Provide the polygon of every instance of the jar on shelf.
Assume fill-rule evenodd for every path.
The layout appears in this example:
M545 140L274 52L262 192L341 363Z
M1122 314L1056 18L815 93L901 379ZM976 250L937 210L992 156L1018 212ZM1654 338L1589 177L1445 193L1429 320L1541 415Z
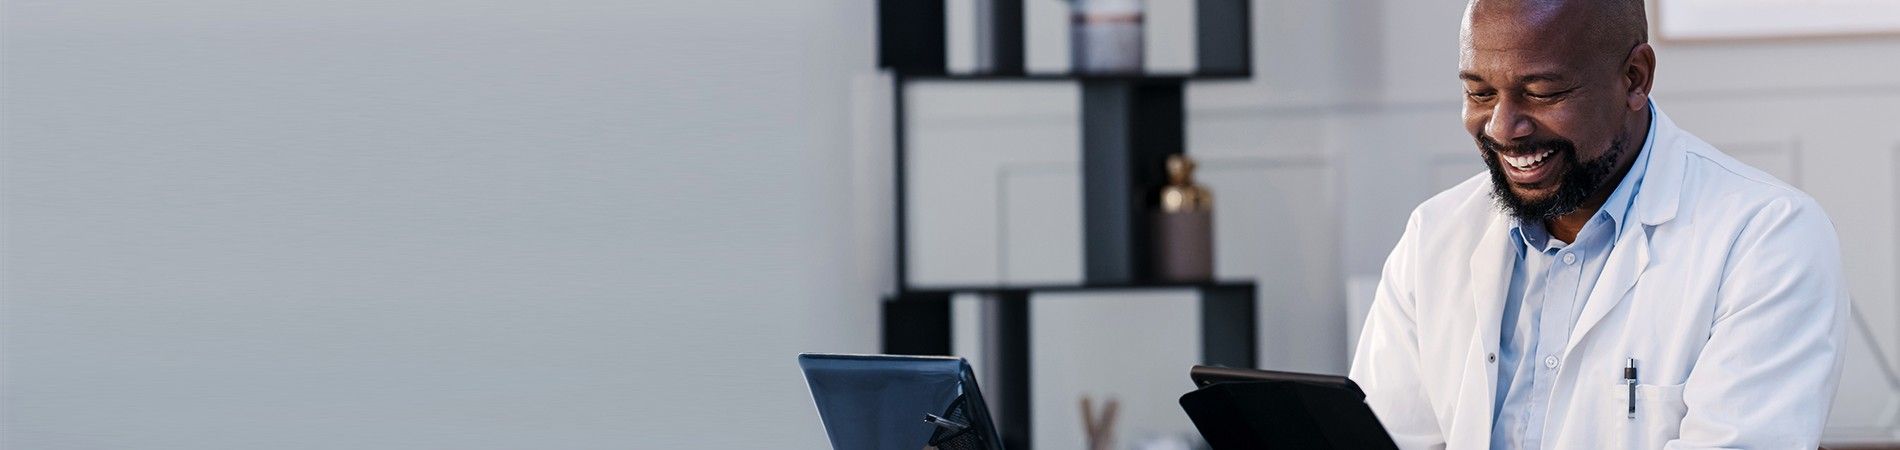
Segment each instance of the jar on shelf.
M1154 269L1159 279L1170 281L1206 281L1214 278L1213 261L1213 197L1211 191L1193 181L1193 172L1196 166L1193 160L1184 155L1177 154L1169 157L1166 164L1169 182L1160 192L1158 208L1154 215Z
M1134 73L1143 71L1143 19L1145 11L1144 0L1068 0L1071 4L1071 69L1078 73Z

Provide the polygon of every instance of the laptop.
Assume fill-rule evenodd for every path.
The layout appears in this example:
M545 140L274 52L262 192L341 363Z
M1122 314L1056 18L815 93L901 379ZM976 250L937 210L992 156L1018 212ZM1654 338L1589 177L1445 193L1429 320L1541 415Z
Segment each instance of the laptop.
M963 358L947 357L807 353L799 355L799 361L834 450L926 449L943 450L1002 450L1000 437L978 387L972 368Z

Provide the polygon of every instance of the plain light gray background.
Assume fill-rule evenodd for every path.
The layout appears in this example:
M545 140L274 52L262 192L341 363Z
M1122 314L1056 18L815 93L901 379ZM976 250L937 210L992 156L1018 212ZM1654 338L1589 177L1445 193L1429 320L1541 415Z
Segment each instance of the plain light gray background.
M871 0L731 1L0 0L0 447L11 449L486 448L825 448L825 439L792 356L800 351L875 351L877 295L889 284L888 87L873 68ZM1460 2L1255 0L1256 79L1190 88L1189 146L1216 192L1220 273L1262 280L1263 366L1343 373L1354 298L1397 237L1408 209L1434 191L1479 169L1458 123L1455 41ZM1659 101L1686 128L1816 195L1843 235L1861 333L1829 432L1837 439L1899 439L1900 391L1874 354L1900 362L1899 241L1900 37L1659 44ZM919 86L915 91L913 266L921 283L1066 281L1080 276L1073 88L1060 83L995 86ZM1125 402L1122 443L1187 430L1174 404L1198 339L1190 295L1160 293L1047 298L1035 304L1038 447L1079 449L1078 395L1115 395ZM1057 68L1066 61L1059 1L1029 1L1031 67ZM1178 69L1189 41L1161 36L1151 41L1151 65ZM1191 14L1163 5L1151 23L1162 34ZM966 320L960 348L975 355Z
M847 137L848 75L872 68L868 2L650 1L11 1L4 2L3 90L3 308L0 312L0 446L11 449L496 448L817 448L825 442L793 356L800 351L875 351L874 290L854 288Z

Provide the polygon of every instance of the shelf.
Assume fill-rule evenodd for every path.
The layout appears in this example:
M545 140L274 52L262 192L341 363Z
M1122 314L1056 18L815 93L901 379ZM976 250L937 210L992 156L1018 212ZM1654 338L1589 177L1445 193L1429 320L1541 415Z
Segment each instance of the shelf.
M998 73L907 73L897 72L897 78L909 81L942 82L1037 82L1112 81L1157 82L1179 83L1189 81L1243 81L1251 78L1251 74L1246 72L1164 72L1142 73L1026 73L1008 74Z
M1154 281L1152 223L1146 207L1132 199L1144 198L1166 182L1165 159L1186 149L1186 85L1190 82L1235 82L1252 78L1251 0L1194 0L1194 68L1176 71L1111 73L1035 72L1027 68L1024 2L1041 0L989 0L988 17L979 20L985 73L949 73L947 0L877 0L877 67L890 73L891 96L895 289L880 301L883 354L950 355L953 349L953 298L956 294L983 293L979 314L985 385L991 388L991 408L1006 449L1029 450L1031 435L1030 349L1031 299L1044 292L1105 292L1143 290L1193 290L1201 319L1201 361L1206 364L1254 368L1259 338L1256 286L1252 281L1216 280L1185 282ZM1082 157L1083 281L1073 283L917 286L910 284L908 233L907 83L965 83L1067 82L1079 88Z
M1190 289L1200 290L1217 289L1252 289L1256 284L1250 281L1230 280L1211 280L1207 281L1184 281L1176 282L1164 281L1121 283L1081 283L1059 284L979 285L913 286L904 294L920 294L924 296L956 294L960 293L1047 292L1083 292L1106 291ZM917 298L913 295L898 295L896 299Z

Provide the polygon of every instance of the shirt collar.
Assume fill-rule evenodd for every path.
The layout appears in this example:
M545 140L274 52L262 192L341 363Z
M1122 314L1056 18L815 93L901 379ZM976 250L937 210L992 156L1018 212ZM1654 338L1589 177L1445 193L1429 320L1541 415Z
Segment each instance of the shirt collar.
M1657 115L1652 101L1647 107L1651 117L1646 137L1630 169L1590 221L1594 222L1599 218L1606 218L1615 238L1619 238L1624 228L1622 224L1627 223L1627 216L1642 185L1657 131ZM1541 224L1526 225L1523 220L1513 219L1510 230L1514 238L1523 243L1524 248L1541 251L1549 249L1552 240Z

